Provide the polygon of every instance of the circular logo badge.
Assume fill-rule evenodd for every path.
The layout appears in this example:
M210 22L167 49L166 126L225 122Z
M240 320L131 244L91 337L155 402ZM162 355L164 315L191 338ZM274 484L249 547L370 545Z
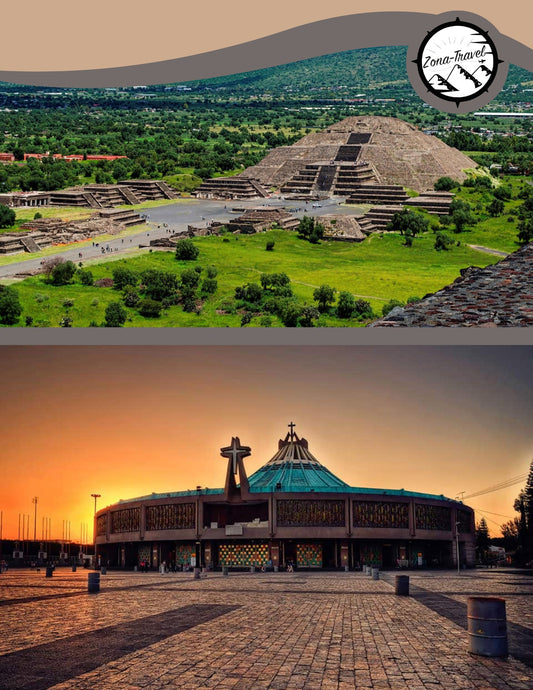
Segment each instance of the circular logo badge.
M458 19L454 21L441 24L428 33L420 46L416 62L420 78L427 90L442 100L455 102L457 106L462 102L474 99L488 91L496 76L500 62L495 45L488 33L475 25Z

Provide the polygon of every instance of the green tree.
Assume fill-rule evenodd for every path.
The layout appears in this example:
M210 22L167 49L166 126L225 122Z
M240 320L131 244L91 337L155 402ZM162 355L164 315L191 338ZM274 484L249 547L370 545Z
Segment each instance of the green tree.
M492 217L496 217L502 214L504 210L504 203L501 199L495 198L491 202L487 207L487 211Z
M65 261L56 264L53 268L50 275L51 283L57 286L65 285L71 282L77 270L75 264L71 261Z
M122 327L127 319L127 313L126 311L120 302L112 302L107 305L105 312L105 316L104 327Z
M77 271L79 279L82 285L88 286L92 286L94 282L94 278L93 273L89 270L85 270L81 269Z
M425 216L420 213L405 208L394 214L391 220L386 227L386 231L398 232L402 235L410 237L416 237L419 233L427 232L429 225L429 221Z
M9 228L15 223L16 215L14 211L8 207L0 203L0 229Z
M354 313L355 309L355 300L354 296L350 293L345 291L341 291L339 295L336 311L338 317L344 319L348 319L352 317Z
M443 232L437 232L435 238L434 249L438 251L446 251L454 244L454 240L450 236Z
M320 317L320 313L316 307L310 306L305 306L300 310L300 315L298 319L298 324L302 327L314 327L316 321Z
M138 274L126 266L118 266L112 270L113 282L113 288L117 290L123 290L127 286L136 286L139 279Z
M446 176L440 178L435 182L434 186L434 190L439 191L449 191L455 187L459 185L459 183L455 181L451 178Z
M313 295L313 299L317 302L319 311L323 313L327 311L331 305L332 306L335 301L335 297L336 289L326 284L325 284L314 290Z
M198 258L200 251L190 238L185 238L187 239L178 240L176 247L176 251L175 256L177 260L186 261L190 261L195 260Z
M13 287L9 286L0 285L0 322L6 325L14 325L18 320L23 310L19 300L18 292Z
M374 315L373 310L369 302L365 300L361 299L356 299L354 305L354 314L360 317L365 318L372 318Z
M173 273L161 271L154 269L149 269L141 273L141 282L144 288L145 296L156 301L161 301L165 298L169 298L176 293L178 286L178 277Z

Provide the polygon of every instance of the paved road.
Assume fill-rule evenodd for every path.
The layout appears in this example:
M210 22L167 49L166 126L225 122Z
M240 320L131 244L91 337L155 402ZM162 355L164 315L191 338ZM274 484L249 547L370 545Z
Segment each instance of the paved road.
M502 251L478 245L467 244L467 246L475 250L483 252L498 256L505 257L509 255L509 253Z
M196 582L190 573L153 573L111 572L101 576L101 593L87 594L87 572L57 568L52 578L44 578L44 572L11 571L1 576L2 632L0 639L0 688L23 690L75 690L201 688L248 690L459 690L530 690L533 685L533 663L518 659L522 642L532 648L533 624L533 578L529 572L471 571L410 572L413 597L395 596L392 572L377 582L359 572L231 573L227 578L216 572ZM507 619L514 634L519 627L521 640L510 637L510 657L505 660L469 655L464 603L468 595L503 596L507 604Z
M224 222L239 215L231 209L247 209L259 206L267 206L275 208L285 208L300 217L304 215L319 215L335 213L350 215L357 213L357 209L339 206L342 200L338 198L328 199L317 204L300 201L287 201L278 196L265 199L249 201L241 200L230 201L206 200L193 200L156 207L145 211L148 216L148 225L136 234L107 241L97 246L90 245L82 248L74 245L72 249L58 253L57 255L75 262L97 259L106 256L122 254L138 249L140 245L148 245L151 240L187 231L187 225L206 226L212 220ZM27 254L21 254L21 261L0 267L0 278L12 278L22 273L39 270L42 258L32 258Z

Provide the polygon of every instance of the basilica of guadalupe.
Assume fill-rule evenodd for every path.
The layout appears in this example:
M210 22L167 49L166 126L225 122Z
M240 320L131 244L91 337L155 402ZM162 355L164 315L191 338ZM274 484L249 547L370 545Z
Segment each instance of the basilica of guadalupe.
M228 462L224 488L210 488L155 494L120 501L99 511L95 517L95 543L100 562L115 567L132 568L142 562L155 569L164 563L169 567L248 568L252 566L279 569L292 565L299 569L356 569L364 565L376 565L383 568L444 567L457 566L457 556L461 565L473 566L475 554L474 511L459 501L437 495L394 489L352 487L336 476L312 455L307 439L298 437L291 422L289 432L279 443L274 456L248 478L243 459L251 454L250 448L241 444L239 438L232 438L230 445L221 449L221 454Z

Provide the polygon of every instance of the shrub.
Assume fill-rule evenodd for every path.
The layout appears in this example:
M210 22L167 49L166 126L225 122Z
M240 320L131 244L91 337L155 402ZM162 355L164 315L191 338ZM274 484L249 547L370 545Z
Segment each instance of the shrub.
M19 296L17 291L13 287L9 286L0 285L0 322L6 325L12 325L17 322L23 310L19 300Z
M111 302L106 308L105 312L105 316L104 327L122 327L125 322L128 314L120 302Z
M94 282L94 280L93 273L89 270L78 270L78 274L81 284L87 286L92 286Z
M33 317L29 315L28 314L25 318L25 324L27 327L31 327L33 323Z
M190 238L186 238L178 241L176 247L176 251L175 256L177 260L188 261L197 259L199 255L199 249L193 242Z
M72 279L76 272L75 264L71 261L67 261L65 262L56 264L51 271L50 277L52 284L59 286L68 284Z
M318 308L320 312L324 312L328 310L330 306L334 303L336 290L328 285L325 284L314 290L313 294L313 298L318 304Z
M369 302L365 300L361 299L356 299L354 305L354 314L360 317L366 318L370 318L374 315L373 310Z
M264 315L260 318L260 322L259 322L261 327L268 328L272 326L272 317L269 315Z
M206 278L201 285L200 289L202 294L213 294L217 291L218 283L216 279L212 279Z
M125 288L123 295L124 304L128 307L136 307L140 300L140 296L136 288L130 285Z
M139 302L138 307L139 314L145 317L150 318L159 318L162 308L161 302L154 300L150 298L145 298Z
M72 317L67 315L62 318L59 323L59 326L65 328L70 327L68 328L72 327L73 322L73 318Z
M243 315L241 319L241 324L240 322L241 327L243 327L247 325L247 324L251 322L253 316L252 312L246 311Z
M145 296L156 301L160 301L166 297L169 297L177 291L178 285L178 277L173 273L150 269L145 271L141 275L141 280L143 285Z
M71 308L74 304L74 300L70 298L65 298L62 303L63 307L67 309Z
M289 302L282 311L281 315L281 319L284 326L289 327L295 327L298 325L298 321L301 314L301 309L297 304L293 302Z
M434 187L434 191L449 191L455 187L459 185L459 183L455 181L451 178L446 176L440 178L435 182Z
M434 245L435 250L439 251L444 250L444 251L448 250L450 246L452 246L454 242L452 238L447 235L448 234L439 231L436 235Z
M320 313L316 307L310 306L305 306L300 310L300 314L298 320L298 324L302 327L315 327L315 321L319 319Z
M385 316L393 309L396 307L402 307L404 306L403 302L400 301L396 299L391 299L384 305L383 306L382 311L382 315Z
M273 251L275 245L275 241L273 240L268 240L266 244L266 251Z
M138 274L127 267L120 266L112 270L113 280L113 288L117 290L123 290L127 286L136 286L139 278Z
M40 212L36 212L34 215L34 220L42 218L42 214Z
M212 265L211 265L206 268L206 272L207 278L212 279L213 279L218 275L218 271L216 267Z

